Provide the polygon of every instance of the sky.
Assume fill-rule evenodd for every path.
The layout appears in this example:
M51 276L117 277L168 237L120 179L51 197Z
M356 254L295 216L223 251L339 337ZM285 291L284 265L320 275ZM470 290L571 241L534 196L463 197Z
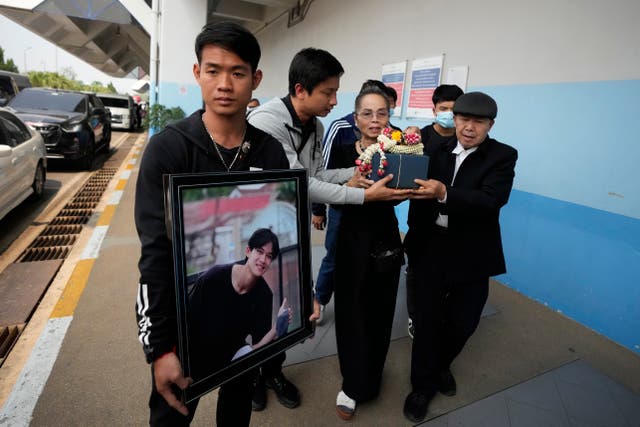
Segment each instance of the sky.
M132 85L137 81L133 79L114 78L103 73L85 62L53 44L4 16L0 14L0 46L4 51L5 61L12 58L20 73L25 73L25 64L27 71L42 71L59 72L69 66L76 74L76 79L88 84L94 81L101 81L105 86L112 82L119 93L129 93Z

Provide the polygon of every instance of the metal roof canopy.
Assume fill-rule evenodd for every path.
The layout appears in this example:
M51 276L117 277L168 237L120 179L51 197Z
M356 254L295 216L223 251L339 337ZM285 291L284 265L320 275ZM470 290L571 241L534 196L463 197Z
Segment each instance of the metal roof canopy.
M244 26L255 34L277 20L284 15L288 13L288 26L290 27L303 20L313 0L207 0L207 22L216 22L228 20L234 21Z
M49 0L34 2L5 0L0 2L0 13L36 34L56 45L108 75L115 77L125 77L139 68L136 78L149 72L150 43L149 28L145 29L122 2L115 0ZM134 9L141 21L147 25L151 17L149 2L140 0L126 0L127 6Z
M115 77L125 77L137 70L137 75L133 78L139 78L150 72L150 47L152 24L151 0L0 0L0 13L22 26L98 69L108 75ZM255 34L284 15L288 13L288 25L292 26L303 20L313 0L207 0L207 22L230 20L237 21Z

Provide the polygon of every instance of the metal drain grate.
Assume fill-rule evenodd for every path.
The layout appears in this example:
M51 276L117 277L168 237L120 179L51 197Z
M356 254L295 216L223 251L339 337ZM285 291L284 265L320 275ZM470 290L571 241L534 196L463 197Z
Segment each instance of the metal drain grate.
M61 259L65 259L70 251L71 246L61 246L53 247L49 247L29 248L24 251L22 255L20 262L29 262L51 260Z
M69 246L76 242L76 235L56 235L52 236L41 236L35 239L30 246L30 248L36 248L56 246Z
M48 225L41 233L42 236L58 235L75 234L79 234L82 229L82 225L53 225L55 226Z
M67 216L57 216L48 224L51 225L61 225L80 224L84 224L89 221L88 220L89 218L85 216L81 217Z
M1 366L6 357L13 346L25 325L23 323L18 325L0 326L0 364Z
M20 256L16 262L29 262L62 259L66 258L76 240L76 236L81 232L83 225L88 222L108 185L117 171L117 168L104 168L95 172L77 193L71 201L67 203L54 219L48 224L40 234Z

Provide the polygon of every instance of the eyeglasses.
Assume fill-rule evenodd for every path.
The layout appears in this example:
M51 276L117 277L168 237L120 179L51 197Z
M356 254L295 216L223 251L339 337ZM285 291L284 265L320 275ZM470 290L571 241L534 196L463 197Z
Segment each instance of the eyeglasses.
M369 120L373 119L374 115L377 119L387 119L389 116L389 111L387 110L379 110L375 112L370 110L363 110L355 115L359 116L365 120Z

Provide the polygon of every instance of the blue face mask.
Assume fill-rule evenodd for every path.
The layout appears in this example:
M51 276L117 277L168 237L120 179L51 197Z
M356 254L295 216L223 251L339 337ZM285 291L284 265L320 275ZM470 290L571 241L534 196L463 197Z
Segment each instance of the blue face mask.
M454 128L453 113L452 111L445 111L443 112L438 112L436 115L435 122L444 128Z

